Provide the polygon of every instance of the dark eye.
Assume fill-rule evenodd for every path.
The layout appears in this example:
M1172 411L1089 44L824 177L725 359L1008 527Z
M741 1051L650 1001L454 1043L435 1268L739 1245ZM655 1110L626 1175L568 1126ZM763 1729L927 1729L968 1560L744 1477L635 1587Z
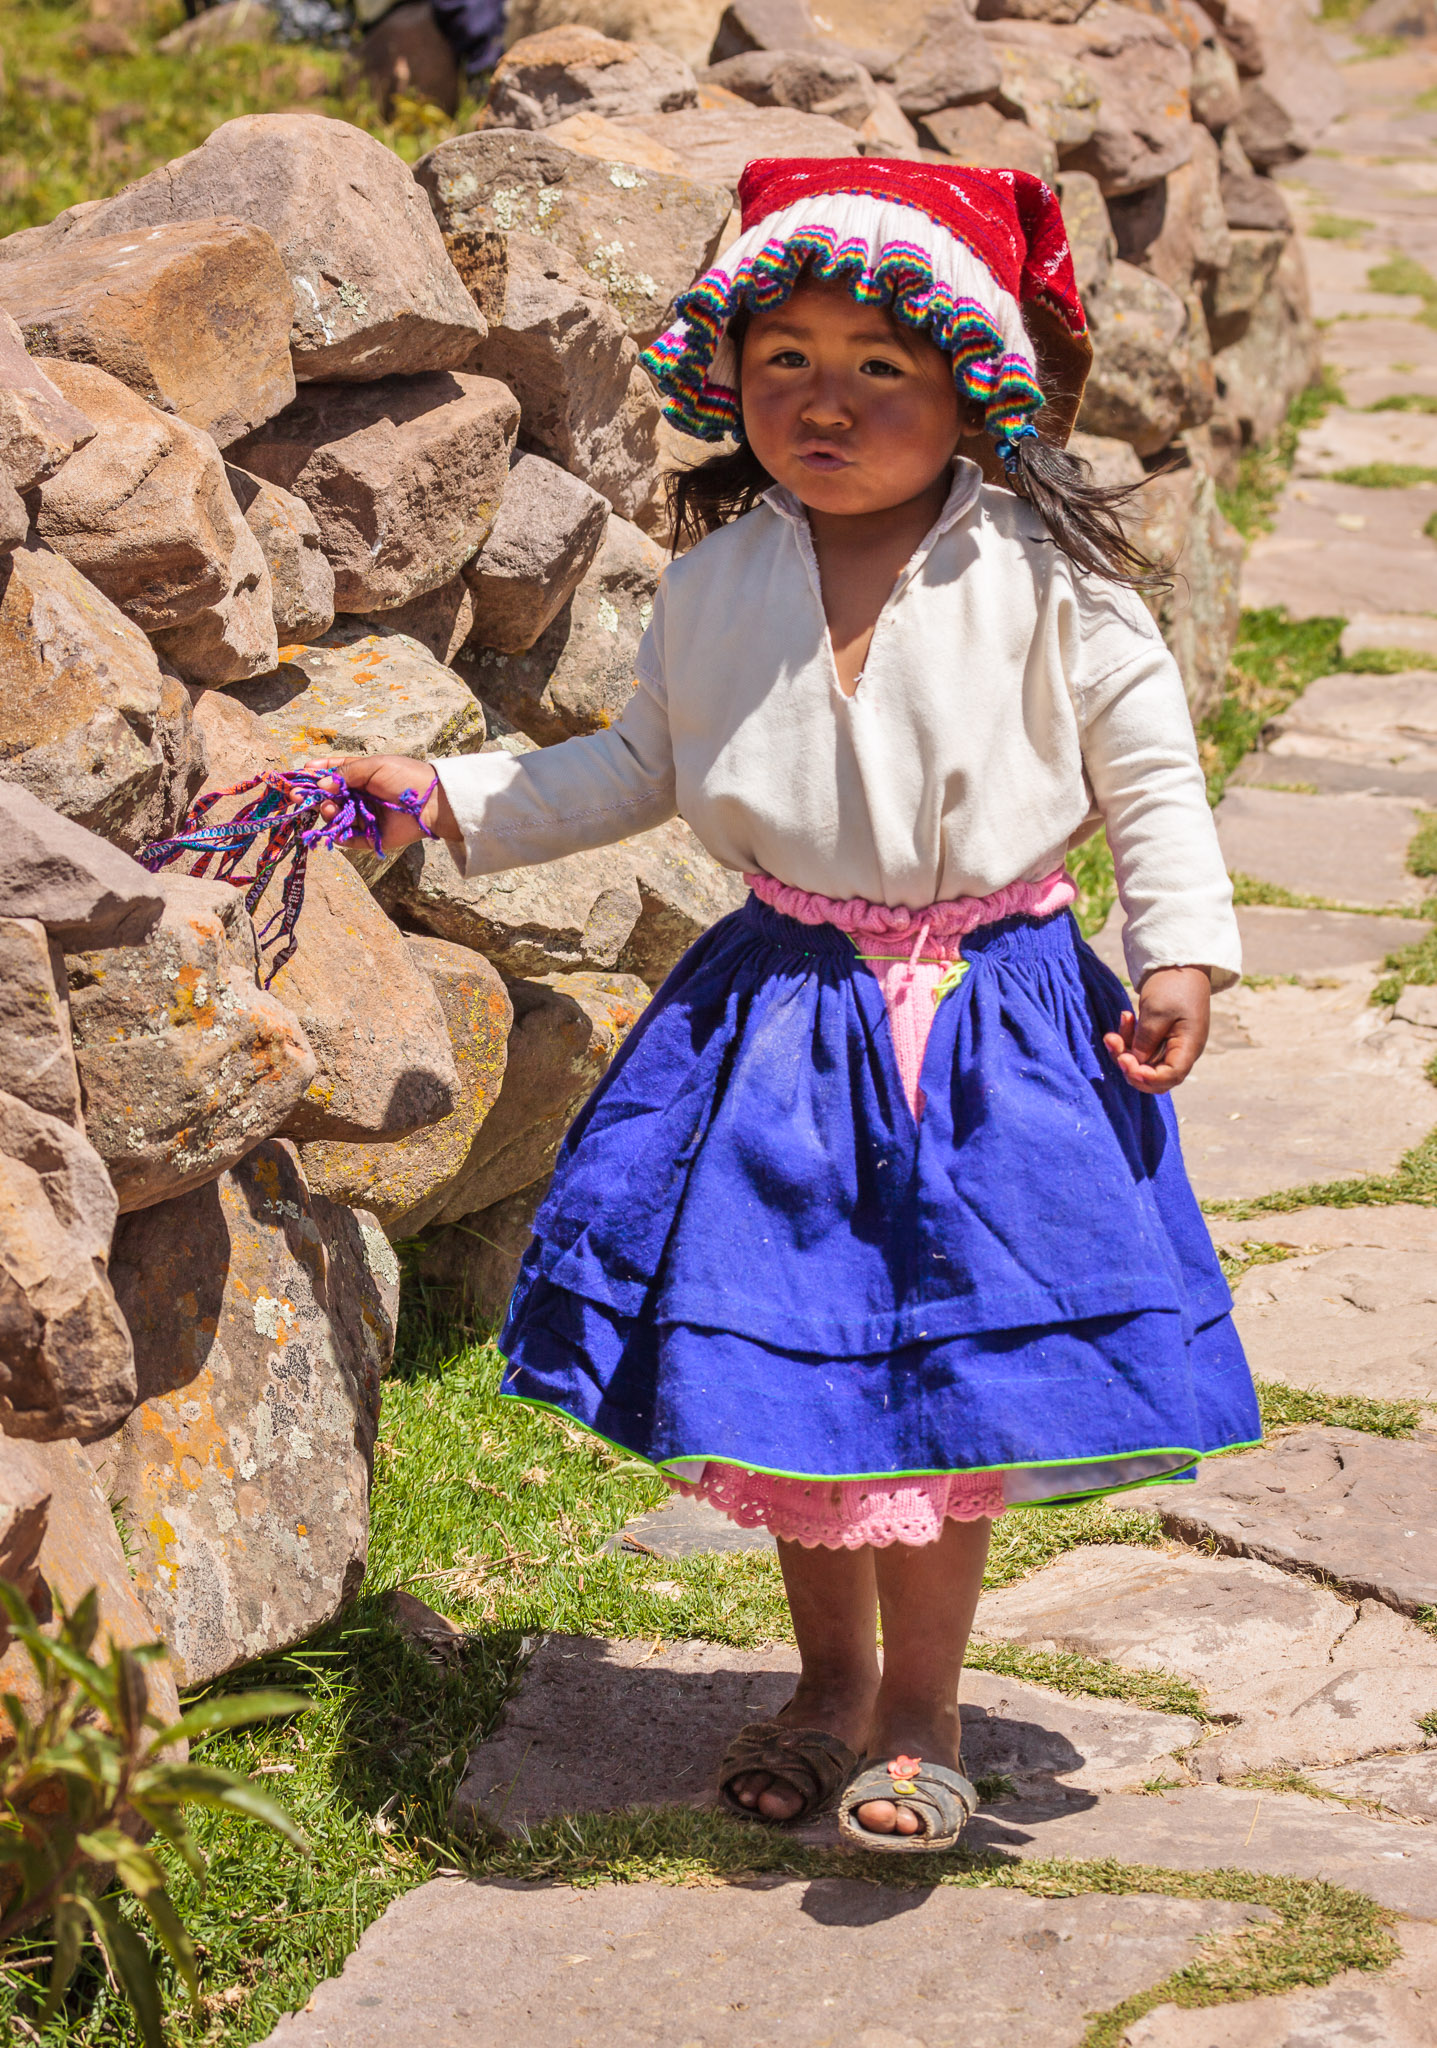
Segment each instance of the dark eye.
M861 374L879 378L898 378L903 374L898 366L881 358L870 358L861 365Z
M794 347L777 350L770 360L771 365L786 368L803 368L808 366L808 360L802 352Z

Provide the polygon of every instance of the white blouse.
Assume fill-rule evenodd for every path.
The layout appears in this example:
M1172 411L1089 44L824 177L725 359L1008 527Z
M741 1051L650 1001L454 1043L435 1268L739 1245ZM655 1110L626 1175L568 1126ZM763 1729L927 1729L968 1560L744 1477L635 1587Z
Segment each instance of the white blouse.
M983 484L976 465L960 460L944 511L902 572L878 619L856 693L845 696L834 663L810 529L800 503L782 489L668 565L638 654L635 694L613 727L531 753L460 756L433 763L464 835L464 873L486 874L613 842L681 814L716 861L809 891L913 909L1046 876L1102 821L1113 851L1133 982L1160 965L1204 965L1222 989L1240 974L1240 941L1180 676L1144 606L1132 591L1076 569L1023 499Z

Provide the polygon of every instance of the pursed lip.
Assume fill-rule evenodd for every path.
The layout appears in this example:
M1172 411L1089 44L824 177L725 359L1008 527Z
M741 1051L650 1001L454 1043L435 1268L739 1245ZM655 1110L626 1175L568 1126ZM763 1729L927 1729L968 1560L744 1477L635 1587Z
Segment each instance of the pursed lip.
M805 466L817 470L834 470L851 465L852 458L834 445L826 443L812 443L800 447L796 452L796 459Z

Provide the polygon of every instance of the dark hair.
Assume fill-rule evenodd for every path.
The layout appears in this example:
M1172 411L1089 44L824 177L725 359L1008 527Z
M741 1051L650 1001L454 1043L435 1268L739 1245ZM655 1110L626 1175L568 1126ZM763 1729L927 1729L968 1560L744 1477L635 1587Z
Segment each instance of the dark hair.
M1008 444L1015 462L1005 481L1032 505L1057 547L1080 568L1136 589L1154 591L1170 587L1169 567L1155 562L1125 532L1120 515L1150 478L1126 485L1096 484L1090 463L1032 434ZM774 481L745 440L733 449L670 476L666 485L674 551L694 544L710 532L751 510ZM739 308L731 325L731 336L741 356L748 308Z

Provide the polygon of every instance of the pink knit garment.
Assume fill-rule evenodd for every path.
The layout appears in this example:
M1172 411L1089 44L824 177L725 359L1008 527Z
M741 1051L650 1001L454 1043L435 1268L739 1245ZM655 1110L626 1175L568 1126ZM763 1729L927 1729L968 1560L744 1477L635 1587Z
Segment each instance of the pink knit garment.
M896 1062L915 1121L925 1106L919 1078L942 982L961 965L961 938L976 928L1012 915L1051 916L1076 901L1076 887L1061 868L1039 882L1019 881L987 897L954 899L917 912L850 899L842 903L784 885L762 874L744 876L760 900L804 924L829 923L853 936L859 953L879 982L890 1024ZM929 1544L940 1539L946 1522L997 1518L1005 1509L1002 1474L981 1472L851 1480L806 1480L710 1461L693 1483L666 1474L671 1489L686 1496L704 1498L741 1527L766 1527L780 1540L830 1549Z
M828 923L850 934L882 990L899 1075L915 1120L922 1115L923 1101L919 1078L942 980L960 965L962 937L980 926L1014 915L1048 917L1076 901L1076 887L1064 869L1058 869L1039 882L1019 880L985 898L958 898L917 911L869 903L860 897L839 901L784 885L764 875L746 874L744 879L763 902L804 924Z

